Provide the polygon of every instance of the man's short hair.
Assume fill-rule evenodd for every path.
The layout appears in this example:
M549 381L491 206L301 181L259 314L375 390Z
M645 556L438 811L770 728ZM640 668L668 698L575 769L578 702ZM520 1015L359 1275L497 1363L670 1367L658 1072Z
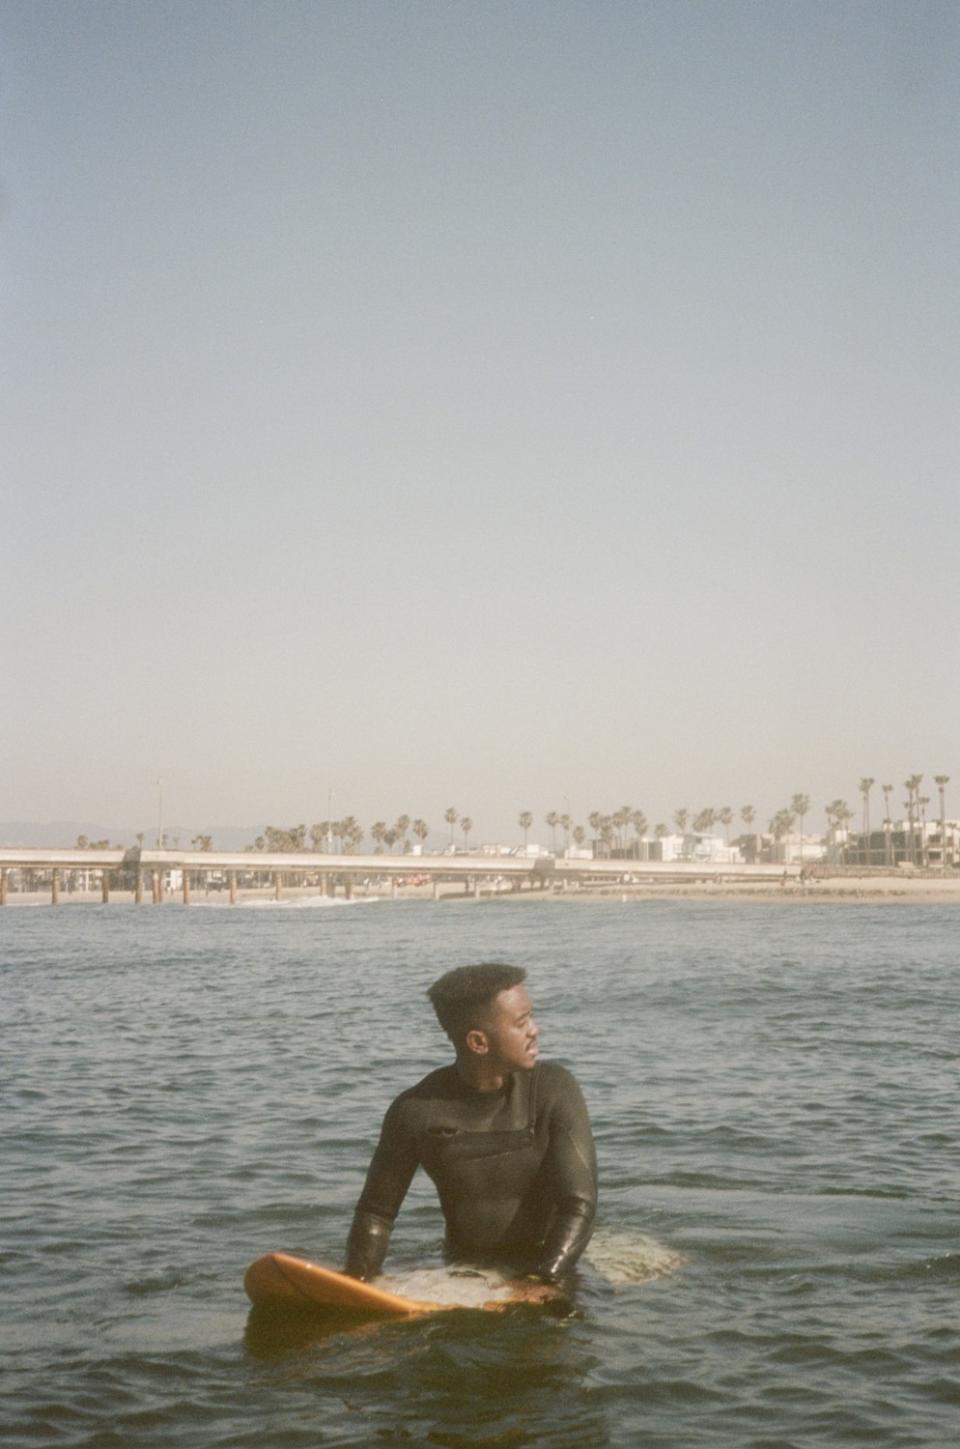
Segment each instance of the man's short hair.
M441 1026L455 1045L459 1046L469 1030L482 1025L485 1010L499 993L517 986L526 979L526 971L522 968L501 962L485 962L456 968L442 975L429 989L428 994Z

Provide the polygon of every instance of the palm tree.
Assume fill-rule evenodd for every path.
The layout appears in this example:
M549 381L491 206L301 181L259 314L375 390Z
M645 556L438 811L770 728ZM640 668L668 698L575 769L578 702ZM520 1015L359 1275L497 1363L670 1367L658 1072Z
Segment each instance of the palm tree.
M904 783L908 793L908 800L907 804L910 834L910 855L912 862L916 864L916 844L915 821L916 810L915 801L919 794L919 789L923 778L922 774L913 774Z
M450 827L450 845L453 846L454 832L454 827L458 819L458 813L455 807L451 806L444 813L444 820Z
M862 829L868 853L867 861L869 865L870 827L870 818L869 799L870 791L875 783L874 777L862 777L859 782L859 790L863 798Z
M625 832L631 823L633 811L631 805L622 805L611 817L613 826L616 828L618 849L623 850L625 846Z
M385 821L379 820L371 825L370 834L377 847L381 847L384 843L388 828ZM379 853L378 849L375 853Z
M648 821L643 811L638 809L633 811L631 819L632 826L636 835L637 849L637 859L641 858L643 853L642 846L643 839L648 828Z
M565 850L569 851L570 834L572 823L571 817L568 812L559 816L559 824L564 833Z
M395 823L395 829L402 844L402 851L406 854L407 846L407 835L410 828L410 817L405 814L401 814Z
M387 846L388 850L392 852L393 847L398 839L398 833L395 827L390 827L385 829L383 836L383 841Z
M940 773L934 777L939 793L939 812L941 859L941 869L946 870L947 858L945 824L945 788L949 781L949 776Z
M673 818L678 833L682 835L686 833L689 814L687 807L681 807L674 812Z
M551 830L552 834L552 849L554 854L556 854L556 829L559 822L559 815L555 810L551 810L545 817L545 822Z
M724 806L718 811L716 816L718 823L724 827L726 842L729 847L729 828L733 820L733 812L730 806Z
M424 842L429 834L429 826L423 819L419 817L413 820L411 827L412 832L417 838L422 848Z
M828 822L836 832L846 829L848 823L853 817L853 812L843 799L837 798L825 807ZM840 847L839 841L835 839L835 847L838 854L845 854L845 850Z
M528 833L533 824L534 818L532 813L528 811L522 811L518 818L518 823L524 834L524 852L526 853L528 841Z
M586 831L583 825L578 824L573 829L572 835L575 845L579 848L583 847L586 837Z
M753 847L754 861L759 857L759 851L756 833L751 829L754 823L756 811L752 805L747 804L741 808L740 813L741 820L747 827L748 831L753 837Z
M790 808L795 815L799 816L800 822L800 861L802 866L803 858L803 848L804 818L810 807L810 796L798 793L792 797Z
M921 836L920 840L921 860L922 866L926 869L928 865L928 850L926 826L926 808L930 803L930 798L926 796L918 797L917 801L920 813Z
M783 838L792 831L795 821L795 817L787 807L780 809L770 822L769 828L778 846Z
M469 834L473 827L473 820L468 816L463 816L460 821L460 827L464 835L464 843L465 849L468 849L468 842Z
M884 821L885 839L885 863L889 866L893 864L893 847L892 832L893 824L890 807L890 798L893 788L893 784L883 784L881 788L884 798L885 817Z

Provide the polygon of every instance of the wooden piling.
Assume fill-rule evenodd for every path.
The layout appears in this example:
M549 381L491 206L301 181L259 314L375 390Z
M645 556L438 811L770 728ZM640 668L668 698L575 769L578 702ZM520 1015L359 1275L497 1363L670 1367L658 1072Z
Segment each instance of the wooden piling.
M237 879L235 870L228 873L229 899L231 906L236 904Z
M101 872L101 888L102 904L109 904L110 886L110 872L104 868Z
M59 902L60 886L60 874L59 869L54 868L51 873L51 904L56 906Z

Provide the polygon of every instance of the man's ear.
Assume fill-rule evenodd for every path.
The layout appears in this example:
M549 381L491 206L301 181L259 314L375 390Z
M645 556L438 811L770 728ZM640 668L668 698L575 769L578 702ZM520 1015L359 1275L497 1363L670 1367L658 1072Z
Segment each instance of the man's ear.
M479 1055L486 1055L489 1051L489 1043L486 1034L481 1029L473 1028L468 1031L464 1039L468 1050Z

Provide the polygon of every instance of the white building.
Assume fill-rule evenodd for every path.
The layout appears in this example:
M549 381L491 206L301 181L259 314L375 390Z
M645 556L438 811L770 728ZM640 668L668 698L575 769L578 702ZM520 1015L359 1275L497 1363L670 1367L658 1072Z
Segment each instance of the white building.
M681 862L725 864L738 864L744 861L739 847L728 843L724 837L687 833L669 835L649 843L649 858L669 862L676 861Z

